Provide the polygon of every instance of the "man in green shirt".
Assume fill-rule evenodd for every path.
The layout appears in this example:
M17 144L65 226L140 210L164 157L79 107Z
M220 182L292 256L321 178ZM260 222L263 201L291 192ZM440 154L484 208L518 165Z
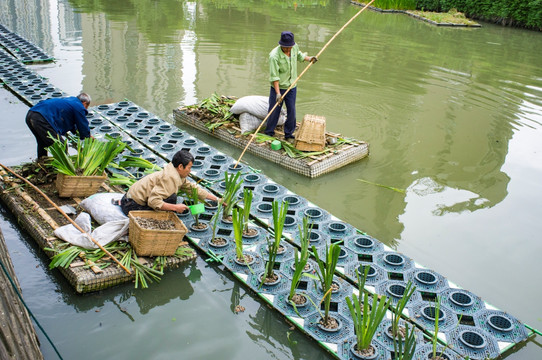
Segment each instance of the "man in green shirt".
M265 133L270 136L274 136L274 131L276 127L282 106L281 97L295 80L297 77L297 61L306 61L317 62L316 56L309 57L306 53L301 53L298 46L295 42L293 32L285 31L281 33L279 45L272 50L269 55L270 75L269 80L271 85L269 99L269 111L275 106L275 102L279 104L268 118ZM294 139L293 133L296 126L296 114L295 105L297 88L293 87L286 95L283 100L287 108L287 118L284 127L285 140L292 143Z

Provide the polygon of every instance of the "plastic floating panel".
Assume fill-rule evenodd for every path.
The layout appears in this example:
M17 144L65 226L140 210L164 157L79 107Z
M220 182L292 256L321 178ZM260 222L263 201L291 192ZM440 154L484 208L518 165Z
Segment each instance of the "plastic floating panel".
M365 254L369 255L364 258L370 258L372 262L372 260L375 255L380 253L384 251L383 244L377 240L367 235L355 234L357 235L350 236L344 239L344 245L355 253L359 255ZM363 256L359 256L360 260L363 259Z
M403 296L405 291L408 284L402 281L386 280L376 286L375 285L376 293L380 295L384 295L391 299L392 304L396 304ZM409 300L407 304L408 309L412 303L413 304L422 300L420 293L414 292Z
M318 207L308 204L310 205L298 213L298 217L301 219L306 216L308 219L309 223L313 224L313 228L317 228L320 229L320 224L324 223L330 219L330 214L326 211Z
M295 260L296 259L292 258L287 260L282 263L281 271L287 276L290 278L292 278L294 274L295 268ZM317 263L313 260L309 258L306 265L305 264L304 272L316 276ZM302 277L303 280L307 281L311 278L306 277Z
M350 337L354 334L352 321L349 319L335 312L330 311L329 315L339 321L339 328L334 331L327 331L322 328L320 324L322 317L318 313L307 316L304 323L304 330L315 339L322 342L329 343L338 344L342 343L345 339Z
M307 207L308 201L304 198L288 191L286 191L286 193L279 196L277 200L280 202L286 202L286 200L289 204L289 210L294 210L303 209Z
M381 266L381 267L389 272L396 273L404 273L411 269L413 265L412 260L404 255L396 252L391 252L382 252L376 256L374 262Z
M432 270L426 269L415 269L408 274L408 280L412 281L413 285L415 285L418 291L423 292L438 293L444 289L448 288L448 282L445 277L436 272Z
M329 234L332 238L344 240L346 238L356 234L356 229L351 225L346 223L339 220L333 220L333 219L320 225L320 230Z
M54 60L53 56L48 55L44 50L15 33L12 32L3 26L0 30L0 45L8 50L11 54L24 63L29 63L50 62Z
M265 265L263 260L260 255L255 252L251 251L243 251L244 255L246 256L248 255L252 257L252 260L247 267L247 265L240 264L236 261L237 257L235 253L233 254L229 254L224 258L223 263L228 269L234 273L239 273L247 275L251 275L253 272L256 273L263 271Z
M500 353L496 340L483 330L477 329L468 326L460 325L450 331L447 335L447 341L454 350L455 351L464 357L469 356L470 359L475 360L497 357Z
M276 254L276 262L283 263L288 260L294 258L294 249L292 245L283 240L279 245L279 250L282 246L281 252ZM257 252L261 254L265 261L269 256L268 250L268 246L265 240L261 242L263 243L259 245Z
M410 317L419 325L424 329L433 332L435 328L435 323L437 314L435 304L434 302L418 301L408 306L410 312ZM438 326L439 328L439 332L447 332L457 327L459 321L454 311L441 304L438 314L439 322Z
M274 272L278 277L278 279L274 284L262 283L260 279L265 275L265 268L260 271L256 271L248 277L247 282L248 286L258 293L271 294L277 294L286 290L289 290L291 282L286 276L276 269Z
M528 336L525 327L514 317L504 312L496 310L486 310L478 313L475 317L475 322L485 331L498 341L502 342L517 343L527 339Z
M388 276L387 272L379 266L373 263L369 262L359 262L357 263L348 265L345 269L345 274L351 279L357 282L357 275L360 270L364 271L365 267L369 266L368 275L366 281L366 286L370 286L377 287L380 283L388 281Z
M256 186L254 192L260 194L265 198L269 198L279 202L285 201L282 199L287 190L282 186L275 183L269 182L267 183ZM289 209L290 207L288 203Z
M357 360L363 359L358 356L353 354L353 348L356 343L356 339L357 338L353 337L343 342L338 348L338 355L340 359ZM375 357L372 359L391 359L391 354L383 345L376 341L373 341L372 345L374 349L375 353Z
M215 244L211 242L211 237L203 239L199 241L198 245L202 250L206 251L213 251L215 254L224 256L234 254L235 252L235 241L233 237L221 235L217 235L216 238L221 239L224 244L215 245Z
M448 289L440 293L441 303L451 309L458 314L466 318L468 316L474 316L478 312L485 309L485 304L481 298L470 292L466 290L460 289Z
M279 293L274 297L273 302L274 307L280 312L286 316L306 318L316 313L317 311L313 304L308 299L305 304L301 306L296 306L296 310L288 301L289 292L289 288L284 291ZM296 292L306 297L310 297L313 303L317 304L319 300L314 298L309 294L305 291L298 291Z

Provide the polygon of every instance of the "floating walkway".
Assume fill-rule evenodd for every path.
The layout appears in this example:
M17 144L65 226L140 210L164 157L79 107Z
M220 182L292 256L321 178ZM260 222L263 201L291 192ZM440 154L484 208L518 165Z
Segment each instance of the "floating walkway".
M258 231L256 237L244 239L244 250L256 257L251 271L235 262L235 251L231 224L221 222L217 233L230 241L223 247L215 247L209 243L212 236L210 230L200 232L190 231L188 236L192 243L214 260L220 262L242 283L253 290L257 295L332 354L341 359L353 359L350 348L355 341L352 321L344 299L357 293L357 272L365 266L371 267L365 289L375 295L386 295L396 302L402 297L408 280L417 286L402 315L404 320L416 325L416 359L427 359L432 350L428 339L435 331L435 299L441 297L438 337L445 345L444 352L449 359L494 359L535 334L513 316L493 307L472 292L463 289L436 272L428 269L355 228L244 164L235 168L235 160L129 101L90 108L89 118L93 135L98 138L107 135L120 137L134 148L134 155L140 155L161 166L179 149L189 149L195 158L192 170L195 179L220 195L224 190L224 172L240 171L246 188L253 190L254 197L251 209L252 227ZM291 280L294 248L299 246L297 225L305 215L314 225L310 238L312 243L320 254L330 243L341 242L341 253L335 280L340 288L332 294L332 315L340 320L342 326L335 332L324 331L317 325L321 315L311 306L301 308L297 314L287 303L286 299ZM284 231L285 253L277 256L278 272L283 280L275 286L260 286L256 276L263 270L266 239L272 229L271 203L275 200L288 201L290 205ZM393 341L387 334L391 312L387 319L381 323L374 342L380 359L391 359L393 351ZM309 297L318 304L323 295L309 278L302 285ZM26 216L30 233L34 224L31 219L38 219L34 213L25 214L23 209L18 209L8 204L18 216ZM218 209L208 206L199 219L209 221ZM193 219L188 216L179 215L189 229ZM0 56L0 70L5 67ZM313 270L317 265L310 259Z

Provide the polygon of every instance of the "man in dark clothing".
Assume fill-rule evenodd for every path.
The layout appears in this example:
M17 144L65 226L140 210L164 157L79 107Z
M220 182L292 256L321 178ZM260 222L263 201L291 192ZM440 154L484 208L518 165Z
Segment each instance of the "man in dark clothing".
M90 132L88 120L86 117L88 113L87 109L91 101L90 95L82 93L76 97L54 98L48 99L40 102L31 108L28 112L26 118L26 123L36 139L37 143L37 153L38 157L47 156L47 147L53 144L53 140L49 139L49 134L60 139L69 131L74 133L78 130L80 139L90 137Z

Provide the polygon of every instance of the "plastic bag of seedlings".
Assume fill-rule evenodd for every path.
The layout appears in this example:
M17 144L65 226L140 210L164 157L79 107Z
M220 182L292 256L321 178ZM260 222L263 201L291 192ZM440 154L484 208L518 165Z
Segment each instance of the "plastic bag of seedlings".
M84 212L83 212L75 219L75 223L92 236L100 245L104 246L113 241L119 240L128 233L129 223L129 219L127 218L123 220L112 221L100 226L90 233L91 229L91 222L90 215ZM74 245L89 249L95 249L99 247L86 235L82 233L74 226L71 223L58 228L54 232L55 236ZM121 239L125 241L128 239Z
M112 200L119 200L123 197L123 193L97 193L83 200L80 204L83 209L91 215L94 220L100 224L104 224L113 221L124 220L129 218L122 212L120 206L112 204Z
M264 96L259 96L253 95L243 97L237 100L230 110L233 114L237 114L248 113L262 120L266 117L268 113L269 107L268 97ZM283 125L286 118L286 110L283 105L279 119L278 125Z

